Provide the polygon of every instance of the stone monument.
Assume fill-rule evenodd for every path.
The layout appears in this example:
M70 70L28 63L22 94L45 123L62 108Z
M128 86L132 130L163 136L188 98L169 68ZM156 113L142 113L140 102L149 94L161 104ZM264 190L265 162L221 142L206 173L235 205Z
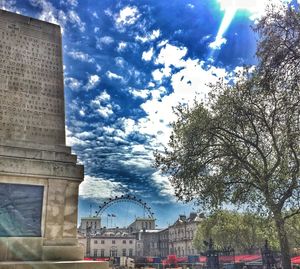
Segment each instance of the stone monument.
M61 31L59 26L20 15L0 10L0 187L0 268L107 268L107 263L100 263L92 262L87 264L83 262L83 249L77 242L77 216L78 188L83 178L83 166L76 164L76 156L71 154L71 150L65 143L64 83L63 78L62 50Z

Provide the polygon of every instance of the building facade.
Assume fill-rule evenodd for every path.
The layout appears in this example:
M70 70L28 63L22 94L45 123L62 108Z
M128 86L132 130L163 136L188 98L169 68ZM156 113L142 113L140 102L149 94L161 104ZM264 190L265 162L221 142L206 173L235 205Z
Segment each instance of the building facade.
M99 235L101 232L101 219L98 217L83 217L82 219L81 217L81 222L78 231L79 233L85 236L89 233L93 235Z
M136 218L134 222L128 226L128 230L131 232L138 232L142 230L154 230L156 226L154 218Z
M184 215L180 215L174 224L165 229L155 229L155 219L149 218L138 218L126 228L111 228L101 227L101 219L93 217L82 218L80 226L78 230L79 234L79 241L84 247L86 257L92 257L96 258L103 257L120 257L124 256L129 257L166 257L171 254L179 256L197 255L197 251L193 245L193 241L196 235L197 227L203 218L195 213L191 213L188 218Z
M170 254L169 251L169 229L167 228L165 229L163 229L158 232L158 244L159 252L161 257L166 257Z
M101 258L106 257L121 257L123 256L128 257L132 257L136 256L136 247L137 241L135 235L129 234L124 229L114 229L109 229L104 231L100 234L93 235L91 236L79 235L79 242L84 246L85 252L85 257Z
M180 215L178 219L174 224L169 227L169 253L174 254L178 256L182 256L193 255L197 254L197 251L194 246L193 241L196 235L197 227L203 217L198 215L192 212L188 218L184 215Z

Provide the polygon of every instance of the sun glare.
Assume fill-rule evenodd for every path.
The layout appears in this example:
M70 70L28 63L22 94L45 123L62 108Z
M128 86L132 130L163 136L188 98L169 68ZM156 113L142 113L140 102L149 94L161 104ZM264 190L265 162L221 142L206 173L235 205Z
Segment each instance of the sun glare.
M247 11L256 17L262 16L264 12L267 5L270 4L274 5L278 5L282 3L287 3L292 1L290 0L217 0L217 1L220 5L221 10L227 11L228 10L242 10Z
M212 50L220 49L222 44L226 44L226 40L224 37L224 35L231 23L237 11L241 10L242 11L246 11L249 13L250 19L256 19L260 17L264 14L266 6L269 4L273 4L277 5L283 2L291 2L288 0L217 0L220 6L220 8L224 13L223 19L221 23L214 42L210 43L209 46Z

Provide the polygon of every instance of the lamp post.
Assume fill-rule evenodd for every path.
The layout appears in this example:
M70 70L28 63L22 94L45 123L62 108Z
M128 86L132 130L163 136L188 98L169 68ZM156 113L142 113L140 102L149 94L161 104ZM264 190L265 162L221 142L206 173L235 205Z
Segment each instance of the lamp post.
M219 269L219 255L218 251L214 249L213 242L213 241L210 237L209 242L205 241L204 240L204 244L208 247L208 249L205 254L205 255L207 258L207 268L210 269Z
M264 247L261 249L262 261L263 265L266 269L270 269L276 264L276 260L275 260L273 251L269 248L268 242L266 239Z
M87 241L86 252L86 256L89 257L90 257L91 243L91 226L87 226L86 229L86 237Z

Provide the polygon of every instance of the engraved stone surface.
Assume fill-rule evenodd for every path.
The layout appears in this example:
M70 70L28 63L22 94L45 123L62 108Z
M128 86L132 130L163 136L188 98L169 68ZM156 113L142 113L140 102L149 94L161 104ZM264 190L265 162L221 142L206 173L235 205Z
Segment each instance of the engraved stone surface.
M1 126L0 131L0 141L27 141L37 143L54 145L65 144L64 107L63 74L61 38L61 34L59 26L0 10L0 122Z
M0 268L66 268L58 267L53 261L48 265L31 263L31 261L56 260L74 261L83 259L83 248L79 245L77 240L78 188L83 178L83 166L77 164L77 158L65 144L64 93L61 42L61 34L59 26L2 10L0 10ZM86 268L80 263L74 265L70 264L67 268ZM30 261L26 264L17 265L16 261ZM1 263L3 261L10 261L10 265Z
M17 184L6 184L0 183L0 237L6 236L7 237L22 237L33 236L37 237L41 236L41 226L42 208L44 186L37 186Z

